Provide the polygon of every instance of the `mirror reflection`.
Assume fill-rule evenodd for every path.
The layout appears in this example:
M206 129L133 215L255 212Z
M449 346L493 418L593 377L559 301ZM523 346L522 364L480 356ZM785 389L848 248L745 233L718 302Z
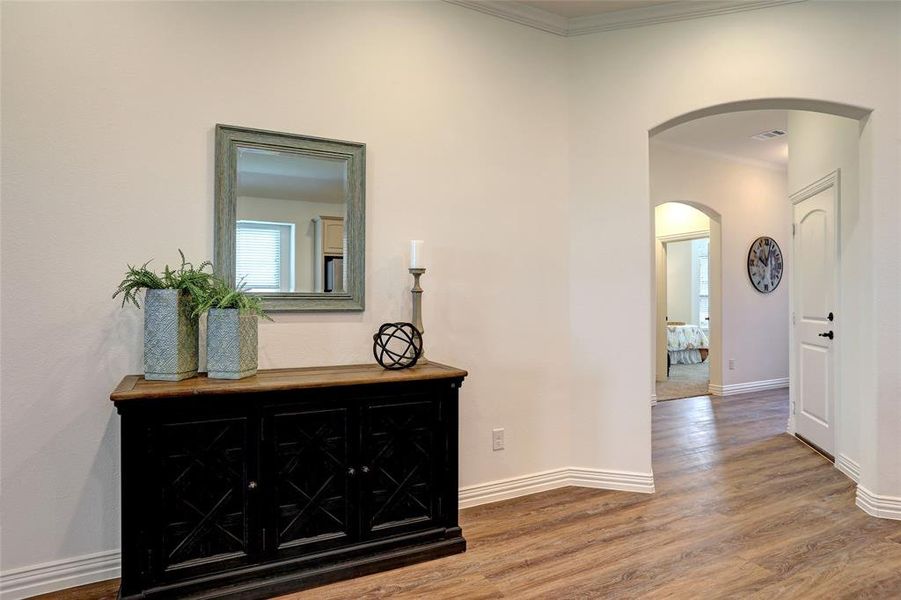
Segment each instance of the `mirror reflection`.
M239 147L237 153L235 255L236 281L244 283L245 289L255 292L310 292L341 293L345 291L346 222L348 190L347 160L255 147Z

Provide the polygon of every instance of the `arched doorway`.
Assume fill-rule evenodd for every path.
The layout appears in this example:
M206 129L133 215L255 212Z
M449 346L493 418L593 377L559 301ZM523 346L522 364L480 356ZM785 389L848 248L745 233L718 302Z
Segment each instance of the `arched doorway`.
M864 433L871 427L863 419L876 414L866 406L867 397L859 391L869 389L866 340L873 335L873 324L866 308L868 298L857 290L873 288L866 269L871 250L868 241L853 233L863 231L866 223L861 212L872 200L870 182L866 175L872 157L867 150L872 133L868 127L868 109L829 102L779 98L736 102L700 109L672 119L649 130L651 136L689 122L709 116L756 110L784 110L812 115L816 118L840 117L848 121L853 132L853 160L835 160L835 166L821 166L818 171L808 171L806 180L789 181L785 204L790 211L792 206L788 196L795 198L798 192L830 177L835 179L836 243L842 248L835 268L836 320L832 321L833 311L829 310L828 324L823 310L822 326L836 332L841 341L835 343L835 377L828 386L835 389L835 403L830 409L835 418L834 428L835 450L835 466L857 481L864 468L861 464L869 442ZM792 325L791 334L791 415L799 412L798 404L803 402L803 390L799 390L797 382L799 369L797 336ZM806 151L827 156L835 139L825 136L818 140L818 148L808 144ZM797 275L789 259L786 269L787 284L792 282ZM793 312L799 303L793 292L791 321L802 318ZM793 415L789 420L788 431L796 434ZM652 199L650 203L651 211L660 203ZM659 319L655 314L654 324L656 333ZM798 243L792 236L790 244L793 248ZM845 151L845 159L852 153ZM659 336L655 333L655 347ZM854 168L845 168L852 163Z
M722 218L718 212L704 204L688 200L660 198L653 202L655 209L655 233L654 240L655 276L653 285L655 342L653 355L655 391L652 402L708 393L709 387L722 386L722 296L721 292ZM680 278L678 283L672 280L674 262ZM707 247L699 253L698 241L708 241ZM677 339L687 347L667 343L672 338ZM703 370L689 365L703 364ZM679 269L679 263L688 267Z

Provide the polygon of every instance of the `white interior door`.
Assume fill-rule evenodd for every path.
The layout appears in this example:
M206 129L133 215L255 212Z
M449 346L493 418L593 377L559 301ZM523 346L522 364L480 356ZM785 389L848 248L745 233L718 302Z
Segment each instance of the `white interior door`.
M822 450L834 455L835 439L835 374L836 317L835 312L836 290L836 226L837 188L834 179L832 184L794 203L795 234L794 239L795 323L794 348L796 369L795 432Z

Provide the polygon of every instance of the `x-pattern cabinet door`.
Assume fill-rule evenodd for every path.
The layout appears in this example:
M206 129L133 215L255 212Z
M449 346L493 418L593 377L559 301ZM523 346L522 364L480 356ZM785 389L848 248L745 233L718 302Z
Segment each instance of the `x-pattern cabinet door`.
M441 481L444 475L440 470L446 451L446 443L440 426L442 402L431 396L414 394L364 400L361 407L361 502L362 536L369 539L398 534L432 525L440 526L443 516Z
M142 518L154 523L152 539L148 539L147 568L156 582L215 572L249 563L260 550L255 519L253 488L256 443L252 418L245 414L232 414L225 413L213 418L189 414L167 417L151 423L146 429L146 438L148 477Z
M346 402L331 402L324 398L323 402L298 405L277 405L266 410L263 420L264 451L267 455L270 472L264 475L265 533L267 550L282 556L305 554L347 544L358 538L358 521L356 517L356 500L353 437L350 430L356 422L353 408Z

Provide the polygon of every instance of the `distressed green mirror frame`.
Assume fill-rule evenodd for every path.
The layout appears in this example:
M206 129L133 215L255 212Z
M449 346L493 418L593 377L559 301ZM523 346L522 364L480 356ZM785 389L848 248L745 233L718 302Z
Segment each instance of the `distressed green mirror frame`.
M239 148L256 148L346 161L348 179L346 203L347 211L345 219L346 253L344 260L346 279L345 292L271 292L255 294L262 298L264 308L268 311L364 311L365 251L365 144L217 124L216 129L215 172L215 271L234 287L236 275L237 160Z

